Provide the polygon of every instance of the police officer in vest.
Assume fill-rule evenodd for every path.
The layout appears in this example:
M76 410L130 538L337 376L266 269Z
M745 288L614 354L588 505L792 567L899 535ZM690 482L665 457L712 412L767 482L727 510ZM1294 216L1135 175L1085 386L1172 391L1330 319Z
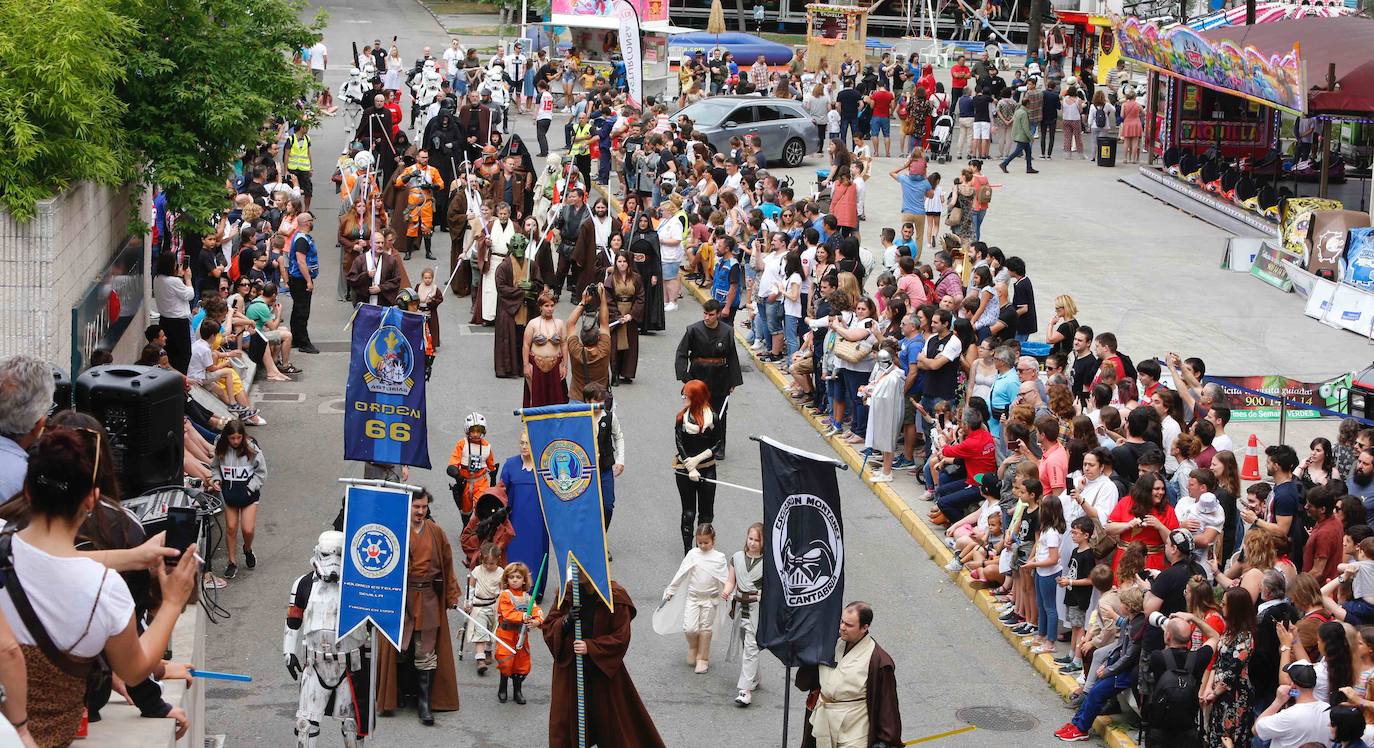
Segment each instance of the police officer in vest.
M285 161L288 172L296 177L304 199L304 210L308 212L311 210L313 187L311 179L312 167L310 152L310 140L308 134L308 124L302 123L296 127L295 132L288 138L285 155Z

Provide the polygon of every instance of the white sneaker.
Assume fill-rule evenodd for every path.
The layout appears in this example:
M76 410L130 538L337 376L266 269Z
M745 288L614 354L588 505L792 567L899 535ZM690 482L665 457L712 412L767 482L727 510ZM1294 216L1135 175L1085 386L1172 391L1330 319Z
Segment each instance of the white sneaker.
M746 690L739 690L736 697L735 702L739 707L747 707L751 704L752 698L751 692Z
M949 572L957 572L962 570L963 565L957 558L950 560L952 561L944 566L945 570Z
M679 306L675 303L667 303L664 308L666 313L667 312L675 311Z
M243 420L246 425L259 426L267 426L267 421L259 415L255 414L250 417Z
M886 473L878 472L870 476L870 482L875 483L890 483L893 481L893 477L892 473Z

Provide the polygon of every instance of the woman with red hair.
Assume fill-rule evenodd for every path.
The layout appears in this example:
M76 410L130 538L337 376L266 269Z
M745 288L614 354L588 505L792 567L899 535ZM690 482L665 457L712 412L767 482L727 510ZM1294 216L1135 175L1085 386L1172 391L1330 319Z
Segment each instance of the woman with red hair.
M689 380L682 386L682 395L685 405L676 417L675 430L676 453L673 465L682 508L681 527L685 555L694 545L694 530L698 523L706 524L713 521L714 512L715 484L709 481L716 478L714 451L719 447L719 432L716 426L717 416L711 408L709 390L702 380Z

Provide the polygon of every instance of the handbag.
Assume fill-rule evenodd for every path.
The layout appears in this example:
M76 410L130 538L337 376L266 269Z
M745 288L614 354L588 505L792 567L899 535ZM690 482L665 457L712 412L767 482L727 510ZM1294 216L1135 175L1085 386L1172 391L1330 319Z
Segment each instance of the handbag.
M869 356L873 346L865 341L861 342L852 341L842 338L837 339L833 347L834 355L845 362L853 364L861 362Z
M956 206L951 208L950 208L945 220L945 225L952 227L959 225L962 222L963 214L962 208Z

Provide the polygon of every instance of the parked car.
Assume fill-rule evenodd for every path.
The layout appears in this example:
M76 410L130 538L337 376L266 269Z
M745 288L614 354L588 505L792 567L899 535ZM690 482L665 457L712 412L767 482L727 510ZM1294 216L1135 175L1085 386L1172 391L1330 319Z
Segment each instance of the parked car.
M808 144L816 139L816 130L809 116L798 102L788 99L751 96L716 96L693 103L681 110L677 115L687 115L695 124L695 129L703 133L717 150L729 153L731 137L758 135L762 141L763 152L769 163L780 163L787 167L799 167L810 150Z

